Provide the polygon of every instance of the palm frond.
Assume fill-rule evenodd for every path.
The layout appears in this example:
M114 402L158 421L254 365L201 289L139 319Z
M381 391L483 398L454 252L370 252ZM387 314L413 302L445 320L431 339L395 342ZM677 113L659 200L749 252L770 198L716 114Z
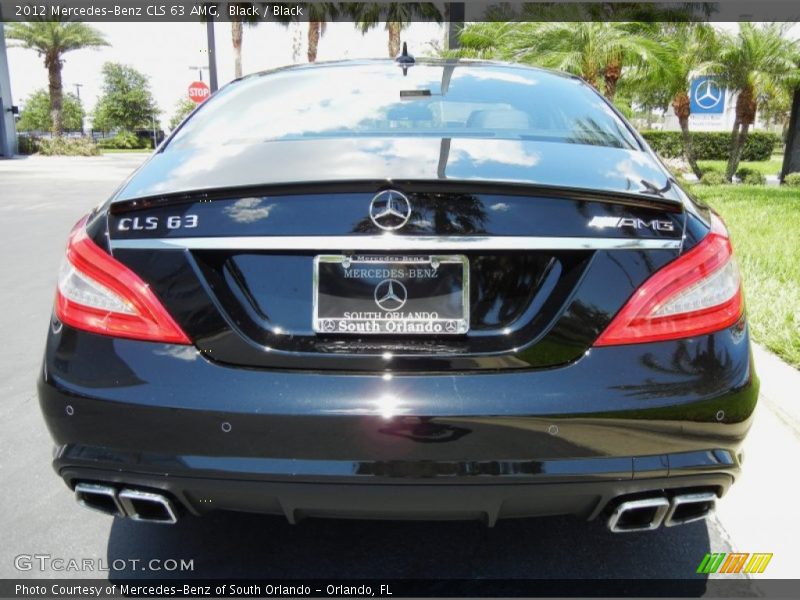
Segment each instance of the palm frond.
M84 48L95 48L109 45L102 33L89 25L83 23L63 21L32 21L21 23L8 23L6 31L6 37L14 42L14 46L21 47L34 50L41 54L59 56L64 53Z

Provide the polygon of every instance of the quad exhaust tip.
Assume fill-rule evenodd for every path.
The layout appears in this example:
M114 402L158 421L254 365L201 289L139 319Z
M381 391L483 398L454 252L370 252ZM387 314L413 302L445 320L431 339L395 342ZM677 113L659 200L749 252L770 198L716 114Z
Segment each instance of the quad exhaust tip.
M116 490L112 487L96 484L80 483L75 486L75 497L77 502L83 507L117 517L122 517L126 516L125 512L117 497Z
M118 496L120 501L123 506L128 517L134 520L157 523L172 524L177 523L177 514L171 501L166 497L157 493L140 491L126 488L121 491Z
M87 508L117 517L126 517L136 521L166 524L173 524L177 522L177 511L171 500L162 494L127 488L119 492L113 487L98 484L80 483L75 486L75 497L79 504Z
M667 527L671 527L695 522L706 518L715 511L717 496L714 492L694 492L674 495L671 499L661 496L624 501L618 504L609 517L607 524L610 531L617 533L656 530L662 523ZM78 483L74 488L76 501L86 508L117 517L126 517L136 521L167 524L175 524L178 518L175 506L169 498L159 493L126 488L118 492L114 487L92 483Z
M660 526L670 508L670 503L665 496L627 501L620 503L609 517L608 524L610 531L617 533L654 530Z
M685 524L701 520L706 518L714 512L717 498L716 494L712 492L703 492L678 495L674 496L670 504L670 508L664 520L664 526L669 527Z
M714 492L695 492L678 494L670 498L663 496L625 501L618 504L610 516L607 523L609 530L616 533L646 531L656 530L662 523L667 527L682 525L705 519L714 512L717 496Z

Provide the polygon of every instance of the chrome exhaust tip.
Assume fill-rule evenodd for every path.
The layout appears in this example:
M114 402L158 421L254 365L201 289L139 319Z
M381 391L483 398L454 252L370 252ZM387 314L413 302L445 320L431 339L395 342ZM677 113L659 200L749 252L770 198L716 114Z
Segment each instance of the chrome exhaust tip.
M107 486L97 484L85 483L78 483L74 489L76 501L83 507L117 517L126 517L125 511L118 499L114 488Z
M705 519L714 512L717 498L716 494L712 492L700 492L694 493L677 495L672 498L669 510L664 520L665 527L670 527L689 523Z
M607 523L609 530L616 533L656 530L661 524L670 507L670 502L664 497L655 497L622 502L616 507L610 516Z
M177 522L177 513L173 504L168 498L158 493L148 492L126 488L119 492L118 498L127 516L133 520L145 522L168 524L173 524Z

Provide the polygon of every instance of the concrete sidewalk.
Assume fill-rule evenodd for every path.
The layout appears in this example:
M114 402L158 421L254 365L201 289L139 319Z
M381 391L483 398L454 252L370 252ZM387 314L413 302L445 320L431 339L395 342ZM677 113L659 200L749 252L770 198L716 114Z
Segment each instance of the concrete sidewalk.
M787 364L761 346L753 344L755 367L761 382L761 391L755 419L744 444L744 463L741 475L729 492L717 505L717 510L709 524L710 530L719 529L720 543L712 551L724 551L725 546L736 552L767 552L775 554L767 572L752 579L785 579L798 577L796 564L800 551L797 541L798 519L791 507L800 494L800 480L794 474L794 458L800 451L800 372ZM766 587L761 592L768 596Z
M754 343L753 349L756 371L760 379L760 400L768 405L778 418L800 435L800 372L770 352L764 347Z

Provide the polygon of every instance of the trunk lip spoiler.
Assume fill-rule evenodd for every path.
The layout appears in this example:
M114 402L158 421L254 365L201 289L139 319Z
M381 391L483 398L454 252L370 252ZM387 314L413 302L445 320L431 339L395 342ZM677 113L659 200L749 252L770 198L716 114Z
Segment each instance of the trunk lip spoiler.
M679 213L685 209L685 203L681 196L674 193L678 188L672 180L668 180L666 188L658 193L647 194L604 189L574 188L516 181L472 180L411 180L355 179L350 180L291 182L252 186L236 186L220 188L189 190L171 193L133 197L122 197L117 193L107 201L107 207L112 214L186 203L220 201L233 201L246 197L273 196L297 196L316 193L375 193L388 187L410 193L451 193L494 194L520 196L546 196L577 201L599 202ZM674 194L666 195L670 190Z

